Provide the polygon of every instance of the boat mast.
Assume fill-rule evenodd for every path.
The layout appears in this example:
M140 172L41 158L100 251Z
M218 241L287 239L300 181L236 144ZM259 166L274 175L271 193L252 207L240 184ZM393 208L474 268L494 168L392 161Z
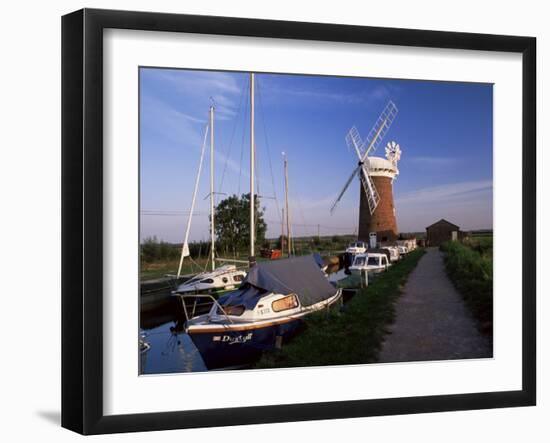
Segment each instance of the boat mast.
M288 257L292 256L291 255L291 241L290 224L289 216L288 193L288 163L287 158L285 153L283 152L284 163L285 185L285 204L287 235Z
M284 235L285 237L285 230L284 226L285 214L285 209L283 208L280 210L282 211L281 224L281 242L280 246L281 250L281 254L284 253L285 246L284 241L285 243Z
M254 182L255 153L254 118L254 81L255 83L254 73L250 73L250 243L249 266L250 267L254 266L255 262L255 205Z
M215 238L214 211L214 145L214 106L213 103L210 107L210 210L211 224L210 228L211 232L211 268L213 272L215 269Z

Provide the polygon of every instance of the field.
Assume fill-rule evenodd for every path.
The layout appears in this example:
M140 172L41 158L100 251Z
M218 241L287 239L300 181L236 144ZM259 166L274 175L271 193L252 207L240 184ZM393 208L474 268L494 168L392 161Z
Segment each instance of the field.
M462 242L448 242L442 245L441 249L445 254L445 263L448 275L463 297L468 307L478 322L479 331L492 337L493 327L493 240L492 236L469 237Z

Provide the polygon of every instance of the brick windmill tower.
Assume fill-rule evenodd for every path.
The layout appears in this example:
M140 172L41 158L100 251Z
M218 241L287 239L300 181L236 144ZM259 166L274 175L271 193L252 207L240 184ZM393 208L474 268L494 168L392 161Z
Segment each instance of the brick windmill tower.
M353 126L345 138L349 147L353 147L358 157L358 164L347 181L344 187L331 208L331 214L356 175L359 174L361 184L360 195L359 225L358 240L369 241L369 233L376 232L379 241L394 241L397 237L397 227L393 194L393 181L399 173L397 166L401 153L399 145L391 141L386 147L386 158L371 156L383 140L398 112L394 103L390 101L384 109L364 141L361 138L357 129Z

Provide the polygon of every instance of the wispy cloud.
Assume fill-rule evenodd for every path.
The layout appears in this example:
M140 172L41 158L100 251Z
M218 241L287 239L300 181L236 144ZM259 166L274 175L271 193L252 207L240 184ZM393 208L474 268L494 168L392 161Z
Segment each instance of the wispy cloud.
M357 94L339 93L335 93L318 90L285 90L284 93L294 97L299 97L307 99L312 99L320 101L330 101L345 104L358 104L375 100L377 101L389 97L389 91L384 87L378 87L373 90L363 91Z
M461 160L453 157L447 157L425 156L413 156L406 159L406 160L413 163L432 167L435 166L447 166L454 165Z
M419 203L426 204L432 204L446 202L460 198L471 198L472 194L492 190L493 185L491 180L481 180L477 181L472 181L448 184L438 186L423 188L414 191L403 193L396 198L397 204L415 204Z
M220 92L234 94L240 92L240 87L234 76L228 73L220 72L198 71L160 70L157 75L159 79L170 82L175 89L179 91L192 92L191 93L215 90Z
M444 218L460 226L462 230L485 228L491 228L493 224L492 211L492 180L477 180L448 184L424 188L398 195L395 200L398 226L402 232L421 231L427 226L440 219Z
M155 134L163 139L180 144L184 143L192 145L198 145L201 133L204 129L205 120L197 116L186 114L172 107L163 101L153 96L143 95L141 105L141 113L140 117L143 125L143 130Z
M200 102L204 102L208 99L213 99L216 106L216 117L220 120L228 120L233 118L236 114L237 103L239 96L242 92L242 86L234 75L222 72L194 71L183 71L174 70L170 71L160 71L155 73L157 81L166 83L175 94L179 94L185 97L187 101L191 99Z
M390 99L395 91L390 90L390 88L384 85L380 85L372 89L365 89L356 93L340 92L336 92L318 87L312 87L303 81L299 87L289 87L288 84L284 87L269 79L269 94L268 99L272 100L295 99L301 99L305 103L312 102L316 103L321 102L329 102L341 104L371 104Z

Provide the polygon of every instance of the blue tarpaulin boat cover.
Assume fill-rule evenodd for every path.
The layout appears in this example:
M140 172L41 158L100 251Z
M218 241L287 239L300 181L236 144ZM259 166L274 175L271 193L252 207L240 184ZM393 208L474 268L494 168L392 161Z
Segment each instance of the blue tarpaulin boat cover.
M312 255L261 262L257 263L249 272L240 288L225 295L218 300L222 306L233 305L243 305L248 309L253 309L261 297L271 292L283 294L296 294L302 306L309 306L332 297L337 291L335 287L331 285L320 268L317 259Z

